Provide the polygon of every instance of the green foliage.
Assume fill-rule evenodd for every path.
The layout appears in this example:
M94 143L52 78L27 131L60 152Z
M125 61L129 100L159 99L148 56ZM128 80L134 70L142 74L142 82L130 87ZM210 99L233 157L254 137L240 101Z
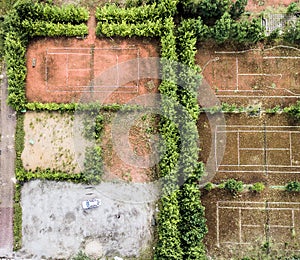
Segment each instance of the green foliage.
M265 188L265 185L263 183L259 182L255 183L249 188L249 189L254 192L258 193L262 192Z
M40 170L42 169L37 169L34 171L27 171L23 168L21 169L16 169L16 178L20 184L21 183L28 182L28 181L37 179L53 181L69 181L75 183L88 183L88 180L86 179L84 174L73 174L56 171L54 171L50 169Z
M94 111L88 111L88 112L84 117L84 137L89 140L96 140L100 139L104 125L104 120L103 115L99 114L99 111L95 113Z
M287 9L286 13L289 14L295 14L295 13L300 11L300 9L297 3L295 2L294 2L290 4L289 5L287 8Z
M181 0L179 4L179 12L183 17L187 18L196 18L200 16L203 20L205 24L210 24L210 25L214 24L217 20L221 18L224 13L224 12L229 11L230 5L230 0Z
M96 19L101 23L120 23L124 22L127 23L143 23L147 20L156 20L160 18L160 14L156 2L150 5L146 5L137 7L125 8L120 8L117 4L113 3L114 4L107 4L103 7L96 9Z
M233 179L228 179L225 183L224 188L230 192L235 195L236 194L243 191L243 182L241 181L237 181Z
M111 22L99 23L97 25L96 32L97 36L101 37L103 36L110 37L114 36L129 37L135 36L152 37L159 35L162 25L161 26L162 22L159 18L159 20L153 21L144 21L143 23L135 24L126 23L126 21L122 21L121 23L109 23Z
M300 44L300 20L299 20L295 23L296 24L292 23L285 28L282 36L285 41L289 43L296 44Z
M46 21L54 23L66 23L79 24L87 21L89 17L89 13L87 9L82 7L78 7L70 4L59 7L51 4L45 3L34 2L30 0L20 0L15 7L16 12L22 21L26 19L35 20Z
M292 181L290 182L285 186L285 190L291 192L300 192L300 182L296 181Z
M89 183L90 184L96 184L100 183L101 179L102 176L104 172L103 169L102 150L100 146L95 145L92 147L87 147L85 152L84 169L83 173L81 174L84 176L85 182Z
M233 20L228 12L225 12L221 18L216 23L214 27L211 27L211 37L218 43L223 43L228 41L246 44L251 44L256 43L261 40L265 37L263 28L259 19L254 19L250 21L249 20L245 20L238 22Z
M288 114L292 117L297 120L300 120L300 101L297 101L296 104L290 106L283 109L284 112Z
M79 252L77 255L72 258L72 260L93 260L87 256L84 252L80 251Z
M181 242L181 246L183 250L183 259L205 259L205 251L203 241L204 236L207 232L206 221L204 213L204 207L201 205L200 192L196 184L194 183L185 183L182 187L180 191L180 197L179 197L181 221L180 226Z
M63 36L71 37L74 36L78 36L83 37L88 34L88 29L87 25L84 24L74 25L70 23L65 24L55 23L44 21L39 21L23 20L22 23L22 28L31 36L29 37L44 36L52 37Z
M25 90L24 83L26 76L26 72L27 72L25 60L26 47L24 43L16 33L12 32L11 33L7 33L5 41L5 59L7 67L8 87L8 104L15 108L17 111L23 109L25 105Z
M7 65L8 89L8 104L13 107L16 111L20 111L24 109L26 105L25 86L24 82L27 74L25 56L27 44L30 37L41 36L85 36L88 32L87 26L82 22L86 22L89 16L87 10L83 8L77 7L71 5L59 7L53 5L35 2L28 0L22 0L17 2L13 9L6 15L3 24L1 27L4 32L2 34L2 38L5 38L4 47L5 60Z
M214 185L210 182L208 182L204 187L205 190L208 191L212 191L210 190L214 189Z
M229 12L232 18L232 19L237 20L245 11L245 7L247 4L248 0L237 0L231 4L230 10Z
M13 233L14 245L13 247L14 251L21 249L22 245L22 217L21 198L21 186L20 184L16 184L14 194L14 200L13 211L14 209L13 218Z
M75 111L78 107L79 105L75 103L65 103L67 104L61 103L45 103L37 102L33 102L31 103L27 103L25 106L26 109L32 111L48 111L67 112L71 112Z
M176 188L173 192L168 195L163 195L160 201L160 205L158 219L158 242L156 247L154 259L157 260L167 260L171 259L175 260L182 259L182 251L180 243L180 236L178 226L180 219L178 202L177 197L177 193Z
M16 154L15 167L17 169L22 169L23 167L22 158L21 160L21 155L24 149L24 140L25 136L24 125L24 115L22 114L18 114L17 117L16 129L15 136L15 150Z

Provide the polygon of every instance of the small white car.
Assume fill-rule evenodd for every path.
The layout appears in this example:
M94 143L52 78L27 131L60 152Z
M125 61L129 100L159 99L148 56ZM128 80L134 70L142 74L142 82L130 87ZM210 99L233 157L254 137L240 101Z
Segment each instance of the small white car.
M84 210L88 209L95 208L99 207L101 205L101 201L99 199L93 198L95 199L87 200L86 200L82 202L82 206Z

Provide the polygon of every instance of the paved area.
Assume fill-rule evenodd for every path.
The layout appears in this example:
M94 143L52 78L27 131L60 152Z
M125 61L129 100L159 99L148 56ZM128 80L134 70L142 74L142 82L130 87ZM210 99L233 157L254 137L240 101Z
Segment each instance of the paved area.
M137 256L144 250L150 247L153 237L153 217L155 213L155 202L158 197L158 187L154 184L104 182L96 186L88 187L84 185L65 182L53 182L36 180L24 184L22 191L22 200L21 205L23 210L22 219L23 224L22 231L23 235L22 248L14 258L21 259L67 259L81 250L88 252L91 246L97 253L97 257L114 256L132 257ZM97 198L101 200L101 206L84 211L81 205L83 200Z
M16 123L16 116L15 111L8 107L5 101L7 98L7 80L4 73L4 77L1 83L1 135L0 152L1 150L0 159L0 230L0 257L9 257L12 255L13 247L13 202L14 180L14 163L15 159L14 138Z

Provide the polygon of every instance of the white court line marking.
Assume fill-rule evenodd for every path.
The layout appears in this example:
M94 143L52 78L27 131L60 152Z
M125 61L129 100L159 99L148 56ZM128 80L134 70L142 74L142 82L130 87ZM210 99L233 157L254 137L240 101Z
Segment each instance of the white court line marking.
M292 156L293 158L292 153L292 138L291 134L293 133L289 132L289 140L290 148L289 146L290 150L290 166L293 166L293 161Z
M217 221L217 227L216 231L217 237L217 245L219 248L221 244L251 244L251 243L242 242L242 227L251 227L255 228L260 226L264 232L264 225L252 224L253 225L247 224L242 224L242 220L241 213L243 209L250 210L259 210L264 212L269 211L287 211L285 210L291 211L292 225L276 225L270 224L268 228L276 229L280 228L295 229L295 217L294 212L300 210L300 203L294 202L269 202L267 208L264 202L240 201L241 202L229 201L217 201L216 205ZM219 209L225 209L238 210L239 219L238 220L239 226L238 224L239 232L239 242L236 242L220 241L220 223L219 221L220 215ZM299 208L283 207L272 208L273 205L277 206L279 205L296 206ZM223 206L220 204L230 204L233 206ZM242 206L242 204L248 204L251 206ZM264 206L258 206L262 204Z
M69 68L69 55L78 56L76 55L83 56L93 56L90 52L91 48L54 48L48 49L47 47L46 52L45 79L46 85L46 92L67 93L73 92L76 93L90 93L90 86L69 86L69 71L88 71L91 69L87 68L73 69ZM48 68L47 70L48 62L48 55L66 55L67 62L66 63L66 86L64 85L60 86L56 85L52 87L48 85ZM116 63L117 69L117 86L94 86L93 93L97 93L110 92L115 88L118 93L138 93L140 74L139 76L140 71L139 67L140 65L138 61L138 76L137 74L138 79L135 85L124 86L120 86L119 82L120 80L119 64L118 59L118 52L116 55L117 65ZM121 48L118 47L114 48L96 48L93 50L104 51L106 50L111 51L124 51L133 50L135 51L134 55L136 55L139 62L140 51L138 47L132 46L133 47ZM66 88L78 88L74 90L69 90ZM54 87L55 88L64 88L62 89L50 89ZM88 53L83 53L80 51L85 51ZM110 89L104 89L108 87Z
M277 95L279 96L273 95L272 96L266 95L259 96L255 95L251 96L237 95L221 95L222 92L244 92L244 90L240 90L239 87L239 76L263 76L268 77L279 76L281 80L283 76L283 73L277 74L251 73L245 74L247 73L239 73L238 62L239 57L237 55L236 58L236 86L231 90L225 90L219 89L217 94L216 92L216 97L223 98L272 98L270 99L277 98L294 98L299 96L300 94L298 94L288 89L284 88L276 88L277 91L283 90L284 91L293 95L294 96L282 95ZM276 46L266 49L251 49L240 51L216 51L213 53L218 54L238 54L250 52L260 52L263 59L300 59L300 56L267 56L267 54L265 54L266 52L275 49L281 49L279 48L289 49L293 50L300 51L298 48L289 46L281 45L277 46ZM249 90L249 92L255 93L259 90ZM207 63L203 70L204 72L204 70L208 64L209 63ZM215 61L219 60L218 58L217 60L213 60ZM261 91L264 92L266 91Z
M238 128L237 137L237 142L238 156L238 165L240 165L240 135L239 130Z
M286 165L280 165L268 164L268 169L269 167L276 168L286 168L290 169L294 168L296 169L300 167L300 165L293 165L291 160L292 156L292 144L291 133L300 133L299 129L299 126L260 126L238 125L216 125L216 133L215 142L217 142L218 138L217 134L220 133L236 133L237 137L237 142L238 164L226 164L221 162L218 167L219 172L245 172L243 171L237 171L233 169L231 170L220 170L219 167L263 167L265 164L241 164L240 157L240 151L289 151L290 155L290 162ZM260 147L255 148L245 147L241 148L240 137L241 133L264 133L265 131L261 128L266 128L266 132L267 133L284 133L289 135L289 142L288 147L277 148L267 147L268 148ZM270 172L274 172L283 173L279 171L270 170ZM217 147L215 147L215 154L217 154ZM295 128L299 130L290 130L291 128ZM261 172L259 171L251 171L254 172ZM285 129L289 128L289 130L285 130ZM294 170L293 173L297 173ZM246 172L251 172L250 170ZM281 127L283 130L280 130Z
M263 59L300 59L300 57L298 56L265 56L267 57L263 57Z

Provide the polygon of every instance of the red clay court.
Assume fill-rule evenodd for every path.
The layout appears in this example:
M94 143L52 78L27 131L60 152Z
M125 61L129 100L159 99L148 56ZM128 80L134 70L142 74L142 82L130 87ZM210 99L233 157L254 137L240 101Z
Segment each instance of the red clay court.
M125 103L135 96L148 93L156 92L159 83L158 76L158 64L151 65L140 61L145 58L150 58L159 57L159 44L154 40L138 39L128 39L124 40L116 39L95 39L94 43L90 44L87 40L59 38L61 39L48 39L36 40L30 44L27 53L27 66L26 93L28 101L49 102L77 102L81 100L98 101L105 103Z

